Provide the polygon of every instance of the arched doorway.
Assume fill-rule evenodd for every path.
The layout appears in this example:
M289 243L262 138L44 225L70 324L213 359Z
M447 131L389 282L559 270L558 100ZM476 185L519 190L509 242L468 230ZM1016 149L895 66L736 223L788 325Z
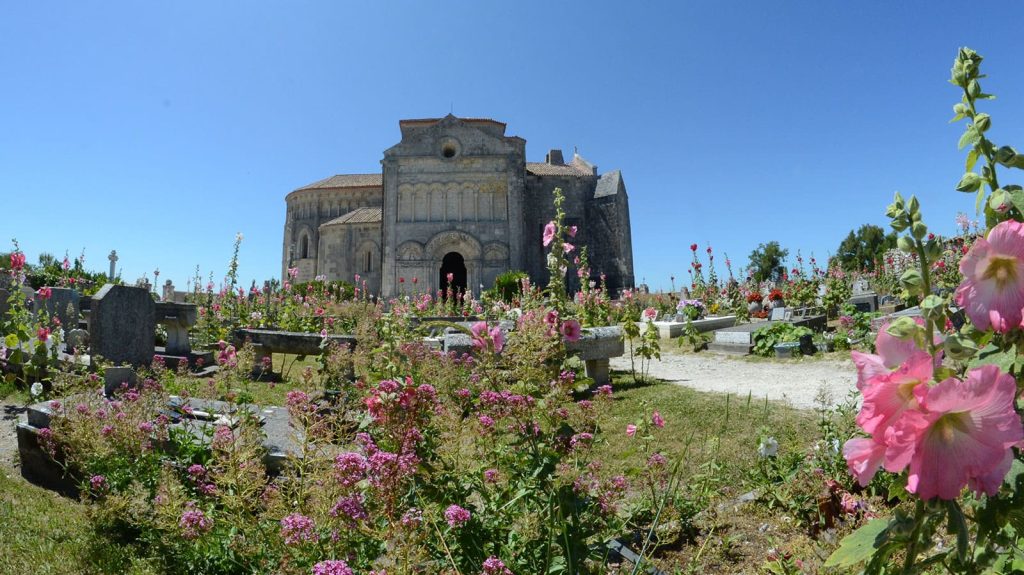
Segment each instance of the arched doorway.
M447 293L449 286L456 293L465 293L467 286L467 270L463 256L457 252L449 252L443 257L439 275L439 286L442 292ZM449 275L452 279L449 281Z

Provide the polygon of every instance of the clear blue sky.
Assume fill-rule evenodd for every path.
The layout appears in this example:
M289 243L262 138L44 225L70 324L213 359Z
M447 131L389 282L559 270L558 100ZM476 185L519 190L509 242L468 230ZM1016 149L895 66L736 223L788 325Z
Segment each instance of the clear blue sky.
M527 140L528 160L541 161L548 148L574 149L604 170L622 169L630 196L636 280L667 288L669 275L685 278L691 243L709 244L742 265L757 243L773 240L823 261L850 229L865 223L885 225L884 208L896 190L922 198L926 220L939 232L952 233L957 210L973 213L973 198L952 191L964 165L956 144L963 125L947 123L959 93L945 81L958 46L969 45L985 55L986 89L1000 97L985 107L993 116L992 139L1024 147L1024 76L1020 72L1020 34L1024 4L1004 3L968 12L962 3L918 2L457 2L324 2L7 2L0 11L0 241L16 236L32 262L45 250L59 257L86 249L88 268L106 270L106 254L116 248L126 281L158 268L181 288L196 267L223 277L236 232L243 232L240 275L246 283L279 274L286 193L300 186L337 173L378 171L383 150L399 141L398 119L455 115L496 118Z

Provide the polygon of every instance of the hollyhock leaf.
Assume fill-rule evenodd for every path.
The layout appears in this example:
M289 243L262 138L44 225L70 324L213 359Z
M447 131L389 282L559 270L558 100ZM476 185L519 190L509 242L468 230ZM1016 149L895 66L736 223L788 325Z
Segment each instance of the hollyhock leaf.
M888 530L890 519L873 519L843 539L839 547L829 557L823 566L828 567L851 567L871 559L878 550L888 542L889 535Z
M978 345L968 337L958 333L948 336L943 343L943 350L946 355L955 360L967 360L975 356L979 351ZM936 377L940 380L949 376Z
M989 344L980 350L974 359L968 363L968 369L973 369L985 365L995 365L999 367L1001 371L1010 372L1017 358L1016 352L1012 348L1004 351L999 349L995 344Z

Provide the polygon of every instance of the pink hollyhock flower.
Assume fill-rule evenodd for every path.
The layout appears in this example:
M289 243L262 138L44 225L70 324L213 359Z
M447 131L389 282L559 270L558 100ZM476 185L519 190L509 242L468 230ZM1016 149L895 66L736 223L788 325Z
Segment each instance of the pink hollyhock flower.
M851 350L851 356L858 372L857 388L862 390L867 382L875 377L887 374L906 362L911 356L927 353L920 349L912 339L901 339L887 333L888 323L881 327L876 337L875 346L879 354L869 354ZM924 319L919 317L914 320L920 325L924 326ZM942 357L938 355L935 359L935 366L939 365ZM939 336L935 336L936 341L940 340Z
M965 382L950 377L929 390L925 402L926 411L909 411L896 427L888 452L899 451L904 460L910 451L907 489L925 499L955 499L966 485L977 493L996 494L1012 462L1012 447L1024 439L1024 429L1014 409L1016 384L1013 376L1003 373L995 365L984 365L970 371Z
M557 310L548 310L544 317L544 323L548 325L553 326L557 324L559 317Z
M495 353L501 353L505 342L504 336L504 332L497 326L493 327L489 333L493 346Z
M856 419L857 424L866 432L883 438L886 430L893 425L906 410L918 408L923 397L928 391L928 385L933 373L933 361L931 355L920 353L909 359L895 371L873 378L862 387L863 403Z
M652 423L655 427L662 428L665 426L665 421L658 411L654 411L652 415Z
M1010 220L998 224L989 233L987 238L979 238L960 262L960 270L964 279L956 291L955 297L957 304L964 308L971 321L981 330L993 329L1001 334L1021 325L1024 305L1024 223Z
M42 342L46 342L49 338L51 332L48 328L42 327L37 330L37 338Z
M574 342L579 340L581 335L581 328L579 322L576 320L567 320L561 324L561 332L566 342Z
M574 225L567 228L567 232L570 237L575 237L577 233L578 229L577 226Z
M637 430L637 426L633 424L628 424L626 427L626 432L627 436L632 437L636 436L635 435Z
M21 270L25 265L26 259L24 254L20 252L15 252L10 254L10 262L12 270L16 272Z
M37 296L41 299L47 300L52 297L52 289L49 287L41 287L37 292Z
M646 321L654 321L657 315L657 310L653 307L649 307L644 309L642 313L642 318Z
M549 223L545 225L543 232L543 246L548 247L554 239L556 232L556 226L554 221L550 221Z
M886 452L886 445L872 437L859 437L848 440L843 448L843 455L847 462L848 470L857 480L861 486L867 486L884 461Z

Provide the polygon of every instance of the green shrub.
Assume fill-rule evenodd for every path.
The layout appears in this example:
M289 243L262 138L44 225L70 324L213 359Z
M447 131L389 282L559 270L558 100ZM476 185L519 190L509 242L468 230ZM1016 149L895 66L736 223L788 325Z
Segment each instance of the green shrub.
M522 294L522 279L529 277L526 272L519 270L511 270L501 274L495 279L494 286L494 290L498 298L507 303L511 303L513 299Z
M753 342L754 344L753 353L760 356L767 357L774 355L774 349L777 344L784 343L797 343L802 336L809 335L813 333L809 328L796 326L792 324L784 322L777 322L760 328L753 333Z

